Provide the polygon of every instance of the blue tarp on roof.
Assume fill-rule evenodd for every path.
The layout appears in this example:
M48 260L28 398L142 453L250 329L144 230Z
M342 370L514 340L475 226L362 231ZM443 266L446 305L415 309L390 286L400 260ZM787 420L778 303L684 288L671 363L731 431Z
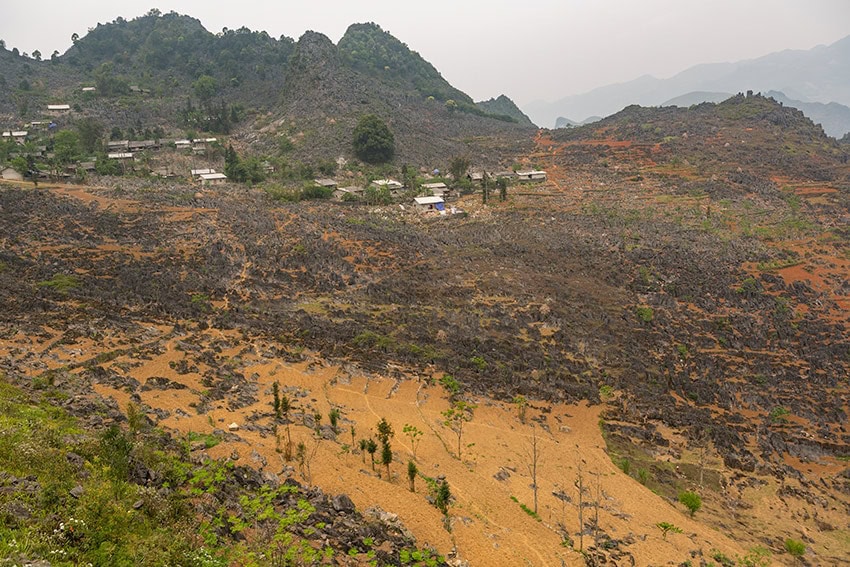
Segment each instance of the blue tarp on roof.
M445 204L441 202L439 202L434 205L436 209L440 211L444 211L445 209Z

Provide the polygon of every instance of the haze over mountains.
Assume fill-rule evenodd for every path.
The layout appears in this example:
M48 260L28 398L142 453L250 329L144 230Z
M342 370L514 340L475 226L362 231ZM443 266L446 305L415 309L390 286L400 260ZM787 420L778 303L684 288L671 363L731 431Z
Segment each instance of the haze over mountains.
M583 94L569 96L554 102L539 101L528 104L523 109L536 124L551 128L560 116L576 122L583 122L590 116L607 116L629 105L657 106L676 98L699 92L705 93L706 97L696 95L689 97L693 102L716 101L717 97L707 96L713 93L733 94L750 90L759 92L780 91L791 101L850 104L850 36L827 46L819 46L809 50L787 50L770 54L760 58L732 63L718 63L697 65L665 80L646 75L631 81L604 86ZM829 134L841 136L830 127L824 124ZM812 109L799 108L808 114Z

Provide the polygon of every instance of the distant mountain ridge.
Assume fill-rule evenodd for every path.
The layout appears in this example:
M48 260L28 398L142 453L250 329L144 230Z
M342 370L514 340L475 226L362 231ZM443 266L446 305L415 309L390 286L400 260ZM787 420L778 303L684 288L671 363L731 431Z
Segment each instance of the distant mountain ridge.
M809 50L784 50L755 59L729 63L702 64L692 67L668 79L659 79L646 75L631 81L604 86L583 94L569 96L554 102L537 101L526 105L523 110L537 123L546 126L554 125L557 117L566 117L579 122L592 115L607 116L629 105L656 106L675 98L695 91L735 93L751 90L757 92L780 91L792 99L807 102L837 103L850 106L850 36L827 46L819 46Z
M801 111L816 124L821 125L827 135L839 139L850 131L850 107L833 102L827 104L816 102L805 102L789 98L784 93L776 91L767 91L764 95L771 98L784 105ZM687 107L705 102L718 103L734 96L730 93L692 92L664 102L659 106L672 106Z

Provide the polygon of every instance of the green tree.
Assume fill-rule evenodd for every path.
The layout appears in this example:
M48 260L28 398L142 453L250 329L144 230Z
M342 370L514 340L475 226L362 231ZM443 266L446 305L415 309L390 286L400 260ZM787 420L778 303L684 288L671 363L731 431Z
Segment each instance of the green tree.
M683 504L688 510L692 518L701 507L702 505L701 497L693 491L684 491L678 494L678 501Z
M60 163L65 164L70 163L77 159L80 151L80 137L78 133L70 130L62 130L55 135L54 142L54 151L56 158Z
M376 442L372 439L368 439L366 445L366 450L369 454L371 459L372 470L375 471L375 454L377 450L378 446Z
M407 474L409 481L409 488L411 492L415 492L415 479L417 475L418 471L416 464L410 459L407 466Z
M320 411L315 411L313 415L314 424L314 428L316 435L321 435L321 421L323 416Z
M364 162L375 164L390 162L395 154L395 144L394 135L385 122L372 113L361 117L353 132L353 147L355 155Z
M225 173L231 181L238 182L244 181L246 176L239 157L232 145L229 145L225 150L224 158L225 164Z
M387 480L391 480L390 466L393 460L393 455L389 442L384 442L386 443L382 443L382 449L381 458L382 464L386 467L387 473Z
M80 143L83 151L88 154L96 153L102 150L102 138L104 131L102 124L94 118L86 117L76 122L76 128L79 134Z
M28 164L26 158L21 156L17 156L11 160L10 164L13 169L22 175L26 175L29 171Z
M42 55L40 51L38 50L34 50L32 53L33 58L37 61L41 61L42 59Z
M450 487L445 479L443 479L437 484L436 493L434 500L434 505L446 516L448 512L448 507L451 497Z
M329 421L334 434L338 434L338 423L340 415L340 412L338 408L332 408L329 413L328 418L329 416Z
M361 452L363 464L365 464L365 456L367 452L368 444L368 440L362 438L359 442L359 448Z
M276 380L273 384L273 407L275 418L279 420L282 416L281 411L281 404L279 384Z
M202 105L207 105L218 92L218 86L214 77L205 74L200 76L197 80L193 82L192 87L194 93Z
M507 198L507 194L508 182L505 177L498 178L496 183L499 190L499 197L500 201L504 202Z
M379 441L383 444L388 444L390 439L394 436L394 432L392 426L387 422L385 418L381 418L377 425L378 437Z
M449 170L453 177L455 182L456 183L465 177L467 172L471 165L471 162L469 158L465 156L454 156L450 162Z

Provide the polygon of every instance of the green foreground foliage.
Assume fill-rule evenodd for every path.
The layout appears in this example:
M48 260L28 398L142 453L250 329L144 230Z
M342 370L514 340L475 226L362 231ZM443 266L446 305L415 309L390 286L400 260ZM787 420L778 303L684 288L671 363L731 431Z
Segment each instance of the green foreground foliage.
M231 463L210 460L200 465L187 462L189 439L177 442L155 429L126 431L115 425L95 435L82 429L75 419L45 400L35 400L0 377L0 557L14 565L44 560L55 566L88 565L202 566L253 565L310 565L327 563L339 551L303 536L323 527L311 517L317 511L297 486L284 483L276 488L266 485L251 489L236 479L246 474ZM406 564L428 564L411 559L418 550L406 550Z

